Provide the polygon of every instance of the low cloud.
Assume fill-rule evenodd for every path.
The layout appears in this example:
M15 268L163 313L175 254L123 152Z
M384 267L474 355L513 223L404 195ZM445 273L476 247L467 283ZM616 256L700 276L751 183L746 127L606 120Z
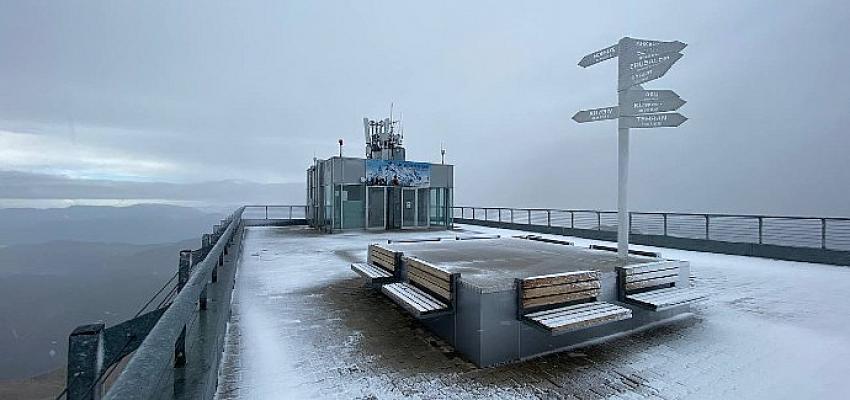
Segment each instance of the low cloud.
M196 202L200 204L217 205L259 203L257 204L304 204L304 185L292 183L275 183L269 184L234 180L212 181L196 183L141 182L94 179L78 179L57 175L21 172L17 171L0 171L0 199L9 200L32 199L49 199L132 200L136 202Z

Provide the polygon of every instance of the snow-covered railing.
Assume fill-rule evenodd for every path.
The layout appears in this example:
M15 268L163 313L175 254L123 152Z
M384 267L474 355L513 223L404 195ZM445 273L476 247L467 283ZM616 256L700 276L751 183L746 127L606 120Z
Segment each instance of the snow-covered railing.
M850 260L850 218L840 217L820 217L658 212L630 212L630 233L633 243L723 253L760 256L801 261L825 262L844 264ZM617 212L598 210L454 206L453 218L458 222L510 227L528 230L530 226L536 230L597 239L614 240L617 227Z

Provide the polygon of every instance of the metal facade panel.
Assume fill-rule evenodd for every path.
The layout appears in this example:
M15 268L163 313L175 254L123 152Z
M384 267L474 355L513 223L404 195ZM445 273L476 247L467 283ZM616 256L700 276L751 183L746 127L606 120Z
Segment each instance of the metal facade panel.
M504 362L518 360L521 356L520 352L519 341L520 322L517 318L516 292L512 291L502 291L504 292L484 293L478 294L481 304L481 357L479 365L491 365Z
M481 358L481 348L480 344L481 338L481 297L479 293L473 289L463 284L458 284L456 319L456 337L453 345L458 352L477 365L483 365Z
M453 187L453 165L437 164L432 164L431 169L431 187Z

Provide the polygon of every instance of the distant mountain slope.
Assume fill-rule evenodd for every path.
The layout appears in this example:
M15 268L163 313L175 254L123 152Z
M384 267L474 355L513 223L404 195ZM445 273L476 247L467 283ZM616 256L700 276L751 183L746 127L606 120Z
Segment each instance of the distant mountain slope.
M144 244L167 243L198 236L220 220L223 215L204 212L194 208L168 205L144 204L124 207L82 206L48 209L14 208L0 209L0 245L39 243L62 240L115 243Z

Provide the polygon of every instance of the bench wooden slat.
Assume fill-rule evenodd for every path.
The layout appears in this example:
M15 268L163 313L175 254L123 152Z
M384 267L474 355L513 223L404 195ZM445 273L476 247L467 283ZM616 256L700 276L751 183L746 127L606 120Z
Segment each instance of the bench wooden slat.
M442 284L436 283L427 277L425 277L413 270L408 270L408 279L418 285L422 286L443 298L445 301L451 301L452 295L448 283Z
M424 317L448 310L448 305L431 296L412 285L405 283L395 283L382 286L382 291L386 294L398 304L413 314L417 317Z
M652 292L648 292L627 296L627 300L631 301L652 309L657 310L697 301L706 298L705 294L689 289L676 289L659 295Z
M527 289L523 291L523 298L527 299L532 298L583 291L594 289L599 289L601 286L599 280L595 280L591 281L585 281L561 285L554 285Z
M580 309L565 313L555 317L551 317L543 319L535 319L539 322L548 326L555 326L568 325L576 322L595 319L599 316L604 316L613 313L622 313L622 307L608 303L602 303L601 307L589 309ZM592 303L584 303L587 304L594 304Z
M539 276L523 279L522 284L523 289L529 289L538 287L565 284L586 281L598 280L598 272L594 271L578 271L572 272L555 274Z
M358 263L352 263L350 268L362 276L369 278L390 278L394 276L391 273L382 268L380 268L370 264Z
M415 268L422 270L422 271L435 276L441 279L448 281L450 280L451 273L414 257L406 256L402 258L406 261L408 265L411 265Z
M673 276L669 276L661 278L652 279L641 281L629 283L625 283L625 289L628 291L659 286L673 284L678 281L678 275Z
M388 256L378 253L374 253L370 255L369 259L374 262L375 261L381 261L381 262L389 265L394 267L396 263L395 257Z
M592 302L555 309L556 317L549 316L545 317L532 317L528 319L555 334L599 325L620 320L631 318L631 310L623 307L608 303L600 302Z
M647 272L650 272L668 269L677 268L679 267L679 263L676 261L664 260L666 261L660 261L633 265L622 267L620 268L627 274L635 274Z
M522 308L529 308L553 304L563 303L597 297L599 293L599 289L592 289L586 291L540 297L522 300Z
M417 299L413 297L406 291L401 288L397 282L396 284L383 285L382 290L394 300L405 308L417 314L429 311L431 307L424 305Z
M437 299L433 297L413 286L408 284L401 284L396 288L401 292L408 296L408 297L422 306L427 311L442 308L443 304Z
M418 264L414 264L408 263L408 271L413 271L417 273L421 276L425 277L432 281L436 284L448 287L450 281L450 277L446 277L442 274L438 273L435 269L422 266Z
M580 309L585 309L590 310L597 308L605 307L608 303L596 302L591 303L585 303L553 309L540 311L531 313L525 315L526 318L541 319L551 318L553 317L571 312Z
M395 254L395 252L391 250L385 248L377 244L372 244L369 246L369 250L373 252L380 253L381 253L387 256L393 257Z
M582 329L605 324L611 322L628 319L632 317L631 309L622 308L621 310L613 311L609 313L596 315L592 318L576 321L569 324L561 325L552 327L553 334L555 334Z
M674 268L668 269L646 272L635 274L626 274L626 281L627 283L647 280L657 278L672 276L678 276L679 272L679 268Z

